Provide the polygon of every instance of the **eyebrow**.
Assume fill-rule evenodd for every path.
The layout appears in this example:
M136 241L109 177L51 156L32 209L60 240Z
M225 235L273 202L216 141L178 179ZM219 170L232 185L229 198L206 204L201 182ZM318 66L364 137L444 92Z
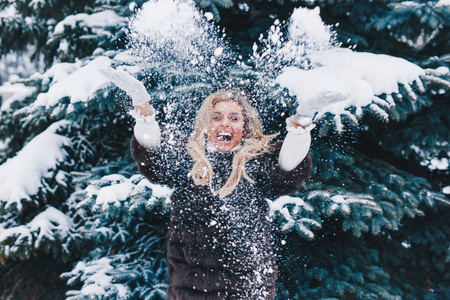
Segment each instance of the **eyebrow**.
M243 116L243 114L238 112L233 112L231 113L230 114L230 115L235 116ZM211 114L216 115L214 114L222 115L222 113L218 111L215 111Z
M237 112L233 112L229 114L233 115L243 115L241 113ZM222 114L222 112L216 111L214 111L213 114Z

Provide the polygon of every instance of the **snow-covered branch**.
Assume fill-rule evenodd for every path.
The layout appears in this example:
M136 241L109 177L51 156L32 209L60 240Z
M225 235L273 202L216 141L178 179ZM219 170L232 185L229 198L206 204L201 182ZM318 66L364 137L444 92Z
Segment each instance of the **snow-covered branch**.
M170 197L173 191L169 188L151 183L141 175L135 175L128 178L118 174L114 174L105 176L98 180L92 181L89 186L82 191L78 192L78 197L85 198L77 206L77 208L85 207L89 207L94 211L100 210L105 211L111 208L120 209L124 204L132 212L145 207L147 210L151 210L160 205L163 210L169 207L171 202Z
M68 125L68 121L63 120L55 123L50 126L43 132L35 137L15 156L9 159L0 166L0 206L7 210L14 205L19 212L22 208L22 201L37 201L32 199L40 190L44 188L43 178L51 178L58 175L57 166L64 161L67 153L64 147L70 145L70 139L55 132ZM45 154L44 156L41 149L45 149Z
M95 260L86 263L82 261L78 262L74 269L70 272L64 273L60 277L69 279L67 284L72 285L76 283L82 282L83 284L81 291L70 291L67 293L68 299L83 299L86 297L92 298L93 297L106 297L109 295L114 295L120 298L125 298L129 296L130 290L126 285L118 284L114 284L114 276L117 271L115 269L110 258L102 257L102 258Z
M313 207L300 198L288 196L283 196L273 201L267 199L270 209L270 215L273 217L281 217L281 229L284 231L295 229L301 235L309 239L314 239L314 234L312 229L316 229L321 228L321 223L315 219L304 217L302 216L306 213L310 214L314 211Z
M68 239L73 235L74 225L73 220L56 208L49 206L42 212L37 215L27 224L8 228L6 229L0 227L0 251L4 258L13 257L23 259L30 256L34 249L44 249L48 252L53 252L54 257L62 253L69 255L69 250L66 244Z

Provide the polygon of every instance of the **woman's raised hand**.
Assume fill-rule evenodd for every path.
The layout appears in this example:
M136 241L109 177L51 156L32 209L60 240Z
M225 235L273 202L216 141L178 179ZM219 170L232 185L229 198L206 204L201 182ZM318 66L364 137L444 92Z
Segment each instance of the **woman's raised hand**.
M302 115L298 113L286 119L286 123L288 127L292 127L296 129L300 127L300 131L305 132L312 130L316 126L313 122L312 118L311 117Z
M149 102L143 102L145 103L137 104L134 107L137 113L144 117L149 117L153 115L154 113L154 109L152 105L151 106Z

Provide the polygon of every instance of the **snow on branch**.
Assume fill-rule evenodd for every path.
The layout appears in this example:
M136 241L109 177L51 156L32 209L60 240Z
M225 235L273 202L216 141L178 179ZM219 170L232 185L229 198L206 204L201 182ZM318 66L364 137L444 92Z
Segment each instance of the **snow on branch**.
M70 15L56 25L52 35L64 34L66 28L68 27L72 29L76 28L77 26L82 27L88 27L92 29L94 33L100 34L103 33L105 28L110 27L120 27L125 26L127 22L126 18L118 16L114 11L110 10L105 10L100 12L94 13L90 15L85 13L81 13L74 15Z
M424 190L419 195L420 199L425 202L428 206L432 207L436 205L436 202L439 203L443 204L450 207L450 201L444 196L445 192L441 193L440 193Z
M84 199L77 205L77 208L86 207L90 207L92 211L106 211L112 208L118 209L125 205L132 211L139 210L143 205L148 211L159 205L166 209L169 207L171 202L170 197L173 191L167 187L151 183L141 175L135 175L129 178L119 174L113 174L102 177L101 179L92 181L83 191L78 192L79 196Z
M421 77L425 75L425 71L418 66L403 59L387 55L355 52L349 49L336 48L331 50L317 51L309 55L310 59L318 66L307 71L296 67L285 67L276 80L280 85L287 88L292 94L297 96L298 106L298 111L308 113L311 107L317 108L316 120L328 112L338 116L348 114L351 107L365 107L382 116L383 119L388 119L388 114L383 110L392 108L395 104L390 99L386 99L386 95L400 94L399 86L403 86L409 98L415 101L417 97L410 85L421 82ZM327 98L335 98L339 100L328 105Z
M446 67L440 67L436 69L426 69L425 71L425 75L421 76L422 81L432 82L440 85L448 89L450 89L450 81L441 78L438 76L442 76L446 75L450 76L450 70Z
M328 208L331 215L334 211L339 210L345 214L350 214L351 210L350 206L355 204L360 205L369 206L373 208L376 212L381 212L381 210L378 206L373 200L373 197L365 195L361 196L362 195L347 194L343 195L336 195L331 197L330 200L334 203Z
M75 265L72 271L63 273L61 277L66 280L70 290L66 293L67 299L96 299L100 298L111 299L127 299L138 294L141 298L150 299L166 299L167 282L166 284L167 270L166 258L164 247L166 241L164 235L165 225L161 224L157 226L145 222L133 228L132 238L120 247L111 240L106 243L113 248L108 250L99 248L92 250L84 260ZM129 231L130 229L123 228L122 230Z
M18 82L7 82L0 86L0 99L3 99L3 102L0 101L1 106L0 110L8 110L11 106L12 103L18 101L22 101L31 96L36 92L36 87L31 86L27 86L22 83Z
M321 228L321 224L317 221L313 219L309 218L303 217L304 213L312 213L314 210L312 206L307 203L305 203L303 199L296 197L287 196L283 196L273 201L267 200L270 210L270 216L275 217L280 217L282 225L281 230L286 231L291 230L295 228L299 234L309 239L314 239L314 234L311 228Z
M13 255L23 255L28 256L32 249L42 248L44 244L48 242L53 243L62 244L61 241L65 241L67 239L74 227L73 221L67 216L56 208L49 206L47 209L37 215L28 224L4 229L0 228L0 248L6 258ZM67 251L69 250L62 246L57 251ZM52 247L43 247L46 249L52 249Z
M39 191L45 187L42 178L50 178L57 173L57 166L66 159L67 153L63 147L70 145L70 139L56 133L60 129L68 125L68 121L63 120L55 123L50 126L43 132L35 137L18 152L17 155L9 159L0 166L0 207L7 209L15 205L18 211L22 210L22 200L28 201L32 201L32 196L35 196Z
M359 237L365 232L371 231L374 235L379 234L383 229L396 230L404 214L408 215L412 218L419 215L424 215L421 211L417 209L418 201L411 193L404 191L401 198L385 187L377 187L383 190L374 190L374 186L372 189L374 195L377 195L377 201L370 195L347 192L342 194L336 194L336 192L326 191L313 191L308 196L308 200L315 201L325 208L323 210L324 217L329 217L333 215L340 214L344 219L342 225L344 231L352 231L355 236ZM382 199L389 199L389 197L397 197L391 200L396 202L394 203ZM430 195L422 195L426 197Z
M308 195L308 199L318 198L324 200L324 203L327 203L328 207L323 211L326 211L328 216L340 211L344 215L348 215L352 212L352 208L356 205L359 206L363 205L368 209L373 212L382 213L382 210L378 204L374 200L372 196L364 194L358 194L350 193L340 194L334 195L328 191L313 191Z
M88 296L91 300L97 297L106 297L111 294L116 295L121 299L125 299L125 297L130 295L130 290L126 285L120 284L114 284L115 275L117 266L113 266L112 259L105 257L85 263L82 261L78 262L74 269L70 272L63 273L60 277L68 279L68 285L72 286L82 281L83 285L80 291L73 290L66 293L67 299L84 299Z
M68 234L70 230L74 228L74 224L70 218L60 211L53 207L48 207L47 209L36 216L28 225L32 232L37 232L36 240L34 244L36 248L40 247L42 242L46 240L55 240L54 236L58 236L59 239L64 239Z
M49 68L45 73L33 75L33 78L40 79L42 80L42 84L46 85L51 83L54 84L62 80L74 72L78 69L82 67L82 60L77 61L73 63L64 62L62 63L56 63Z
M85 102L89 101L94 93L102 88L108 81L98 70L103 68L107 68L111 66L111 60L105 56L101 56L96 58L80 68L66 76L54 77L52 83L48 92L39 94L33 106L43 106L47 107L56 105L58 101L64 98L70 98L70 103Z

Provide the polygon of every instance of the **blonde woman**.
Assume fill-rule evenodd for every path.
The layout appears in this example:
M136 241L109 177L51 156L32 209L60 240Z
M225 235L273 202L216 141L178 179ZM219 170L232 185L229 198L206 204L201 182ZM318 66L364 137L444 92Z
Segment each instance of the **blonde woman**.
M315 126L307 119L295 116L288 119L288 133L283 143L270 144L275 135L264 135L258 114L240 91L215 92L206 98L199 109L191 136L185 141L174 141L170 134L162 133L155 119L154 110L148 102L136 105L133 114L137 118L131 145L131 152L140 172L153 182L168 185L174 188L168 240L168 268L169 278L168 299L188 300L193 299L273 299L275 295L275 285L277 273L272 244L269 208L266 200L297 191L310 173L312 163L308 153L311 139L310 130Z

